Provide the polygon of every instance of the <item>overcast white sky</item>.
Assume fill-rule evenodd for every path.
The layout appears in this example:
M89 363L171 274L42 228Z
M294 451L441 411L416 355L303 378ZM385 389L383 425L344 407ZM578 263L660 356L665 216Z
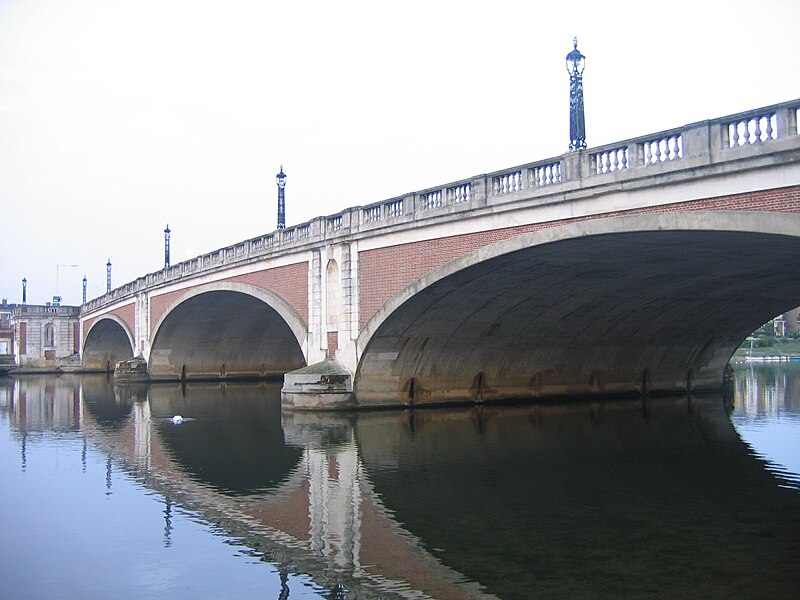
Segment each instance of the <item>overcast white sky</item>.
M21 279L28 278L28 303L45 303L58 291L68 305L81 303L81 277L88 276L90 299L105 291L106 261L112 259L113 288L163 267L163 229L172 228L172 263L276 229L276 174L283 163L287 178L287 225L466 177L562 154L568 147L568 80L564 59L576 34L587 61L584 82L589 147L800 97L799 2L795 0L630 2L564 1L381 1L129 0L0 0L0 296L21 302Z

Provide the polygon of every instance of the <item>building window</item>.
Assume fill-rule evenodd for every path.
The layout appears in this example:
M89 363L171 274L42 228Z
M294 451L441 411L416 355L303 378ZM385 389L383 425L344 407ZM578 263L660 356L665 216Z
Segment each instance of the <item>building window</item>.
M54 324L46 324L44 328L44 347L54 347L55 345L54 339L55 335Z

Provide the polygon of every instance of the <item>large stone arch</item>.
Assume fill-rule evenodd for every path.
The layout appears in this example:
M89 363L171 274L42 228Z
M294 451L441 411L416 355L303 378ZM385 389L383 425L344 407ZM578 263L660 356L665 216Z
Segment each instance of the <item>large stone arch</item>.
M94 321L85 336L81 355L84 371L113 372L117 362L132 358L135 344L133 335L125 321L113 314L106 314Z
M430 272L391 298L367 324L358 339L359 362L353 384L360 405L464 401L543 396L634 393L644 388L652 392L719 388L729 356L748 333L773 316L800 304L800 280L792 272L800 250L800 214L708 211L634 215L583 221L526 234L473 251Z
M148 374L153 379L174 379L178 378L201 379L267 377L276 376L306 365L307 326L291 306L275 294L252 285L233 282L224 282L205 285L192 289L172 303L163 313L153 328Z

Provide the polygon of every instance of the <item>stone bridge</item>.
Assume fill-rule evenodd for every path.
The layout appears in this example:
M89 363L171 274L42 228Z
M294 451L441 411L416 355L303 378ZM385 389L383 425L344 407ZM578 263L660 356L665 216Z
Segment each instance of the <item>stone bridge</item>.
M729 357L745 336L769 319L800 304L800 281L792 270L800 253L800 137L798 133L799 99L477 176L345 211L235 244L144 276L82 306L81 319L82 360L86 370L112 370L117 361L141 355L151 380L254 378L277 376L326 361L316 373L343 373L348 403L363 406L446 403L546 396L718 390ZM321 375L319 391L331 380Z

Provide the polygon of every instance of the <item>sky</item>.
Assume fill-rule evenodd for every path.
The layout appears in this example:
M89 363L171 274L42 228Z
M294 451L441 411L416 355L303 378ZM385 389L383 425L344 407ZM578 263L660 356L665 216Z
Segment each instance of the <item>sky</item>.
M290 227L321 216L476 175L564 154L569 144L569 83L564 61L575 36L586 59L584 82L587 144L592 147L800 97L800 56L796 44L800 7L798 0L630 2L572 2L408 0L404 2L255 0L0 0L0 297L21 303L23 277L27 279L27 303L42 305L58 293L66 304L81 304L83 275L87 276L89 300L105 292L107 260L112 261L112 288L164 267L164 227L170 226L172 264L276 229L277 220L276 175L282 164L286 175L286 224Z

